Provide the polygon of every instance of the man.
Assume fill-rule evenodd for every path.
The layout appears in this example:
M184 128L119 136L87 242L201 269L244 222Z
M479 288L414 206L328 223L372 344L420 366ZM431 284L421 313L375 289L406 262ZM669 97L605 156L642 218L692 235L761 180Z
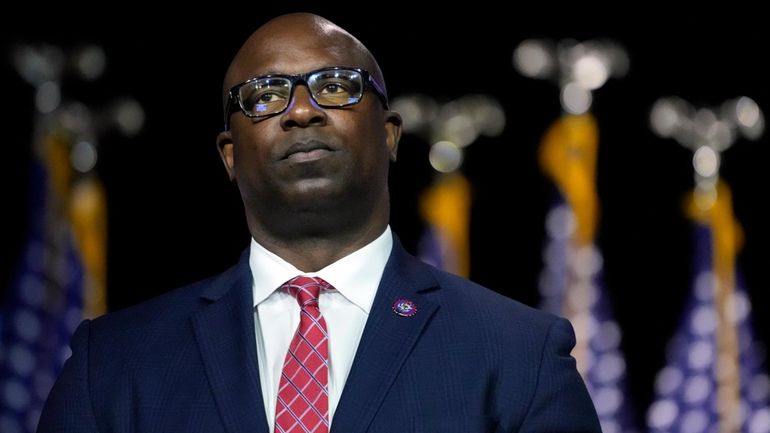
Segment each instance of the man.
M402 119L389 109L382 74L372 55L357 39L327 20L310 14L289 14L266 23L247 40L230 65L224 82L225 129L216 140L227 172L241 192L252 242L238 264L219 276L177 290L143 304L81 324L72 341L73 353L53 390L41 418L39 432L397 432L600 432L596 414L570 354L575 338L569 322L535 310L458 277L441 272L408 255L390 231L387 180L390 161L395 161Z

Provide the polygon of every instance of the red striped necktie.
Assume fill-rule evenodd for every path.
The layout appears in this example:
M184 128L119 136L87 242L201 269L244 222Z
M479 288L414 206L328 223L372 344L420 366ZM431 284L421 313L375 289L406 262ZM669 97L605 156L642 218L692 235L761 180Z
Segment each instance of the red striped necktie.
M320 312L318 302L321 289L331 289L331 285L319 277L310 277L298 276L283 284L281 288L296 297L301 309L299 326L290 344L285 360L279 385L276 409L275 426L275 433L328 433L329 427L328 404L328 335L325 321Z

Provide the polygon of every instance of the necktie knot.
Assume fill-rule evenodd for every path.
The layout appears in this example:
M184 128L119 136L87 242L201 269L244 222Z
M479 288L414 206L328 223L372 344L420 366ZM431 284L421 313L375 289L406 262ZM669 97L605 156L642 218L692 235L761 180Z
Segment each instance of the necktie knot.
M322 289L328 289L331 285L319 277L298 276L293 278L282 285L282 288L296 298L301 308L304 308L310 305L318 306L318 300Z

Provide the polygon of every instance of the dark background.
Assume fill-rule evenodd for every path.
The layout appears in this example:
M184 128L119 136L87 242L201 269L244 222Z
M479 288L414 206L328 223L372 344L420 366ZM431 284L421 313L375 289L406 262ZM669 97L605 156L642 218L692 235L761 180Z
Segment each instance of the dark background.
M98 171L107 188L109 212L108 284L110 309L123 308L173 288L223 270L234 262L248 242L239 196L223 170L213 143L221 127L221 80L231 57L254 28L280 11L311 11L320 13L358 36L377 57L386 76L391 97L417 91L447 101L471 92L491 95L505 106L507 125L501 137L481 139L469 147L463 169L473 185L471 279L533 306L539 303L537 287L550 185L537 166L536 151L540 136L561 113L556 85L522 77L512 68L511 55L517 44L527 38L612 38L627 49L632 64L627 77L610 81L595 93L593 109L600 126L598 189L602 207L598 243L604 255L607 287L622 328L631 388L641 415L652 399L654 374L664 365L664 346L675 328L690 288L692 248L690 226L681 211L682 197L693 185L690 151L651 133L648 124L649 108L658 97L676 95L698 106L714 106L741 95L751 96L764 110L770 110L769 68L765 55L770 32L758 12L738 7L674 12L645 4L645 9L592 10L533 5L529 11L503 10L480 2L417 14L404 5L370 5L359 2L313 7L302 3L277 9L260 4L233 4L226 10L125 11L121 10L37 11L3 18L2 107L3 148L0 168L3 210L0 287L6 288L23 244L26 223L29 147L33 117L32 89L20 79L7 61L9 49L19 42L49 42L67 48L82 43L102 44L109 58L105 75L94 84L65 80L64 93L100 108L121 95L136 98L146 110L146 126L140 135L129 139L112 132L102 136ZM770 342L770 301L767 272L770 212L765 205L769 140L767 134L755 142L740 139L723 156L722 175L733 188L735 212L745 230L746 244L738 259L746 277L758 337ZM411 251L422 226L416 212L417 194L434 176L427 162L427 143L414 136L403 137L398 162L392 166L393 226Z

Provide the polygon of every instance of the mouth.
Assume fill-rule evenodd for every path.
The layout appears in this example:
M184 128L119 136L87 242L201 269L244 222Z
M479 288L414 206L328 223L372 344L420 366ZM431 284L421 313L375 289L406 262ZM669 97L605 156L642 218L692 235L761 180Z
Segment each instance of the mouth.
M296 162L303 162L316 160L324 157L335 151L329 146L321 141L313 140L309 140L311 141L299 142L292 144L281 159Z

